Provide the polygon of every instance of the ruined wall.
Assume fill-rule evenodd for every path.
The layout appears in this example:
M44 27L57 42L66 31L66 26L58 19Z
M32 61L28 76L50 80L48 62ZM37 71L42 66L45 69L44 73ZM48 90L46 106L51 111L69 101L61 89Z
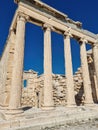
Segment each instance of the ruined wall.
M85 99L84 95L83 84L82 71L82 69L80 68L79 67L76 73L75 72L73 79L74 77L74 82L75 90L74 88L75 92L75 100L77 105L84 105L84 97Z
M24 106L28 105L29 106L37 107L41 107L43 99L44 80L44 75L42 75L38 76L36 72L30 71L32 72L28 71L25 73L24 71L24 75L28 75L29 76L24 76L25 78L23 79L27 79L27 86L25 89L23 86L22 97L22 105ZM67 97L66 79L67 78L63 75L56 74L52 74L53 84L53 94L54 106L64 106L66 105ZM84 105L85 98L83 84L82 71L81 66L74 75L73 77L74 81L74 86L75 96L76 104L79 105ZM92 60L92 63L88 57L88 65L90 73L91 84L92 88L92 94L94 102L97 102L98 100L98 87L96 81L96 76L94 72L94 65ZM92 58L92 55L90 55L90 58ZM30 74L31 73L33 74ZM33 76L30 76L31 75Z
M67 94L66 89L66 79L64 75L55 75L54 73L53 78L53 94L54 104L55 106L59 106L62 105L62 106L66 105L66 92Z
M26 70L23 74L23 83L22 94L22 98L21 102L23 106L36 106L36 91L35 93L36 85L37 73L31 70L27 71ZM27 82L24 82L25 81Z
M24 80L27 79L27 85L25 89L23 86L22 97L22 105L24 106L28 105L26 106L41 107L43 99L43 92L44 82L43 78L44 79L43 75L39 76L38 77L37 73L33 74L33 71L27 71L29 72L24 72ZM64 75L54 74L52 75L53 83L53 95L54 105L57 106L64 106L66 105L67 97L66 79L66 77ZM78 69L78 71L74 76L75 92L77 105L83 105L84 100L83 89L83 82L81 74L81 69ZM31 75L33 76L30 76Z
M64 106L66 105L67 97L67 92L66 81L66 77L63 75L54 75L53 78L53 93L54 97L52 98L54 98L54 102L55 106L59 106L60 105ZM75 98L77 105L83 105L84 103L84 98L83 85L82 72L81 68L78 68L77 72L75 73L73 77L74 83Z

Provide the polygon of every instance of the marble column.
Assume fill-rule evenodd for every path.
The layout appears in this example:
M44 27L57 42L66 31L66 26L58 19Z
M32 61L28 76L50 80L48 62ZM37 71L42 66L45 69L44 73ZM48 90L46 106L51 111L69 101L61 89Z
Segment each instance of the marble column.
M43 98L43 104L42 108L45 109L52 109L54 105L53 98L53 93L52 78L52 56L51 52L52 54L51 49L51 27L49 27L49 26L45 24L43 28L44 28L44 83Z
M95 73L97 81L97 87L98 85L98 42L96 42L93 46L92 48L93 52L94 65L95 69Z
M12 77L11 90L10 95L9 108L9 112L7 112L11 114L23 112L19 109L21 106L21 102L22 86L23 72L23 68L24 52L24 45L25 29L25 24L26 20L24 16L18 16L17 21L16 34L16 38L15 49L13 67Z
M66 34L65 32L64 37L64 50L65 64L65 68L66 78L67 92L67 106L72 106L76 104L75 101L74 87L73 74L72 62L71 53L70 40L71 34L70 33Z
M11 79L7 80L10 76L10 73L8 73L9 71L9 66L11 66L12 62L8 59L10 59L10 53L9 55L12 45L13 47L13 45L15 41L15 34L13 28L12 30L10 29L8 38L7 43L7 44L4 51L2 56L3 60L1 58L0 69L2 68L2 70L0 74L0 81L1 79L0 86L0 94L1 92L0 97L0 109L7 109L9 104L9 100L7 99L9 99L10 85L10 80Z
M86 45L87 41L84 39L80 39L80 50L81 64L82 69L83 83L84 89L85 101L85 105L88 105L93 103L92 92L91 88L91 84L89 72L87 60Z

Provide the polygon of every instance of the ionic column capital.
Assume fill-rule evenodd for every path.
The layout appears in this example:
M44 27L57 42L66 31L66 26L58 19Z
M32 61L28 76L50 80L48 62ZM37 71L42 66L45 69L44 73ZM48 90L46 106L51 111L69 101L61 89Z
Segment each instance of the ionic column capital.
M49 30L54 30L53 26L50 25L46 23L45 24L44 23L42 27L44 30L51 31Z
M64 32L63 36L64 34L64 37L69 38L69 37L73 37L71 33L71 28L69 28Z
M97 50L98 48L98 39L93 43L92 47L96 48Z
M79 39L79 43L81 44L84 43L88 43L88 42L85 37L83 37Z
M18 22L20 20L25 22L29 20L29 16L21 12L18 12L17 19Z

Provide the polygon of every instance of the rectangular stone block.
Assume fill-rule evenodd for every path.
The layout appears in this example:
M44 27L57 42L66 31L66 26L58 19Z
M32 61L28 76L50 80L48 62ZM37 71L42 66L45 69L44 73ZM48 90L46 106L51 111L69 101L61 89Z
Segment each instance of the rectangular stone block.
M4 121L2 122L0 122L0 130L4 130L5 128L9 129L10 127L10 121L5 121L7 122Z
M11 121L10 124L10 128L19 127L20 126L20 122L18 121Z

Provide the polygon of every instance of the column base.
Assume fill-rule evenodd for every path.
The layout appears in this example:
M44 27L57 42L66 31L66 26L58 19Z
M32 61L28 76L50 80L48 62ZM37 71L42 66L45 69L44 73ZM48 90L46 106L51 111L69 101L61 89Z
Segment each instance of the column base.
M17 109L9 109L4 113L8 115L13 115L20 114L24 112L21 108Z
M84 106L94 106L94 103L84 103Z
M8 109L8 105L6 105L0 104L0 110L7 110Z
M75 104L68 105L70 104L66 105L66 107L73 107L74 108L78 106Z
M56 108L52 106L42 106L41 109L44 110L54 110Z
M74 102L72 103L68 102L67 104L66 102L66 107L77 107L76 103Z
M0 106L0 110L7 110L9 108L5 106Z

